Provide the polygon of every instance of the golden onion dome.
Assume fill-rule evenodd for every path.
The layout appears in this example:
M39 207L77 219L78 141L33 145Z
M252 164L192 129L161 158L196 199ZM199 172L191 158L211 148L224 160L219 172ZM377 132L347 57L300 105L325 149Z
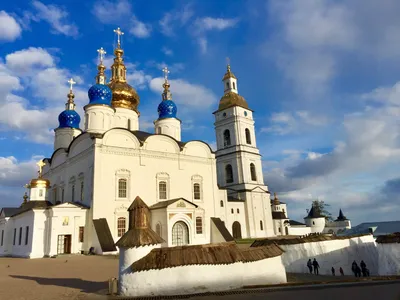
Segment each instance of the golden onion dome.
M118 43L118 47L114 51L115 56L113 65L111 67L112 75L110 83L108 85L112 92L112 99L111 106L115 108L124 108L133 110L138 113L138 106L140 102L140 98L135 89L127 83L126 78L126 67L124 64L122 56L123 56L123 51Z
M244 98L238 94L234 92L227 92L220 100L218 110L223 110L227 108L235 106L239 106L244 108L249 109L247 102Z
M50 181L46 179L42 178L31 179L29 186L31 188L43 188L48 189L50 186Z

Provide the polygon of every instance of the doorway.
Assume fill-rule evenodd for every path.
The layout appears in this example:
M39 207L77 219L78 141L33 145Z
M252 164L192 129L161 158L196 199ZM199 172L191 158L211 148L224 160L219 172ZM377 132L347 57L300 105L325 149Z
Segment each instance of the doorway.
M70 235L58 235L57 254L70 254L71 252L71 246L72 236Z
M237 221L235 221L232 226L232 234L234 239L240 239L242 238L241 231L241 226L239 222Z
M173 225L172 232L172 245L175 246L180 246L189 244L189 232L188 227L185 222L179 221Z

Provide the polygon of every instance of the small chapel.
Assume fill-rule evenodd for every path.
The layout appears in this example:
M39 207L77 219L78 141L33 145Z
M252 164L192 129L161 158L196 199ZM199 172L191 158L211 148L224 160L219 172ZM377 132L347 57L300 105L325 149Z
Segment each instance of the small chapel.
M149 226L161 239L163 247L227 242L244 238L259 238L292 234L286 206L275 196L271 201L269 189L264 182L260 152L257 147L253 112L244 97L238 93L238 81L229 64L222 79L223 93L218 106L214 112L217 150L213 151L206 142L199 140L181 141L181 121L178 116L178 108L174 101L167 68L163 68L164 76L163 89L153 132L142 131L139 126L140 110L140 95L127 81L127 69L124 62L124 51L121 46L122 31L118 28L114 31L117 37L110 81L106 77L106 68L103 64L106 51L102 48L98 49L99 59L95 81L88 91L88 102L84 107L83 126L80 116L75 109L73 79L68 80L70 86L65 108L58 117L59 125L54 131L54 150L51 156L40 161L38 175L27 186L29 191L15 207L4 207L0 213L0 256L10 256L36 258L71 253L113 254L119 251L116 243L128 230L128 209L138 196L148 207ZM302 225L292 223L294 227Z

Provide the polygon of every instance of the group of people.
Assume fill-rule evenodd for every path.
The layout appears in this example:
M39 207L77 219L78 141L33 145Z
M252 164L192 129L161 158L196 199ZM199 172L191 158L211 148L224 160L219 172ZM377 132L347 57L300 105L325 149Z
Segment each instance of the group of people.
M362 260L359 267L355 260L354 262L353 260L352 267L352 271L356 278L357 277L361 277L361 272L363 275L363 277L369 277L370 275L369 270L366 265L364 261Z
M353 274L357 277L361 277L361 273L362 273L364 277L368 277L370 275L366 265L364 261L362 260L359 267L355 260L354 262L353 260L352 266L352 270ZM314 257L314 260L309 259L307 263L307 266L311 275L312 274L318 275L320 266L316 259ZM334 267L331 268L332 276L335 276L336 271ZM344 276L344 272L341 266L339 269L341 276Z

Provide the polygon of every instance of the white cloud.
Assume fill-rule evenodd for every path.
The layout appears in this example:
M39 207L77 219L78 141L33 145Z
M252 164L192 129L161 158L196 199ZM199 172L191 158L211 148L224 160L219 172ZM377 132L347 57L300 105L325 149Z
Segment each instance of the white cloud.
M96 2L93 8L92 13L97 17L100 22L107 24L113 24L119 21L124 18L131 18L131 6L129 2L124 0L116 1L107 1L103 0L105 1L100 1Z
M280 135L290 134L295 133L303 133L313 127L321 128L329 123L329 119L325 116L315 114L311 114L311 112L302 110L293 113L287 112L273 113L270 121L272 125L268 127L263 127L259 130L262 132L267 132L274 133Z
M11 42L18 38L21 34L22 30L20 26L16 20L6 12L2 10L1 12L0 10L0 41L7 42Z
M194 24L197 30L201 32L204 31L217 30L221 31L235 26L238 23L239 19L235 18L231 19L217 18L208 17L205 17L196 19Z
M38 67L50 67L54 65L54 61L52 56L43 48L38 48L30 47L30 48L14 52L6 56L6 64L8 68L12 71L17 72L25 72L29 71L33 68Z
M140 90L141 89L145 89L149 84L152 78L151 76L146 74L143 70L139 70L131 68L130 68L127 75L127 81L135 88Z
M161 33L167 36L174 36L176 28L180 28L186 24L191 19L194 14L191 3L188 3L181 8L183 9L177 10L179 9L169 12L165 13L161 20L159 21L160 29Z
M97 18L101 23L118 25L121 24L133 35L138 38L146 38L150 36L152 29L150 25L143 22L138 19L135 15L132 10L132 6L129 2L125 0L113 1L104 0L100 0L95 3L93 7L92 12Z
M151 26L144 23L140 21L135 18L132 19L132 24L130 29L129 32L138 38L146 38L150 36L151 32Z
M166 47L162 47L162 51L165 55L170 56L172 56L173 55L173 51L170 49Z
M216 95L212 91L205 87L201 85L196 84L192 84L182 79L178 79L174 80L170 80L171 88L171 93L172 93L174 102L184 107L198 110L199 109L207 109L214 105L216 105L217 99ZM163 78L153 78L150 82L150 89L155 92L161 94L163 90L162 85L164 81Z
M69 15L65 8L59 7L55 5L46 5L39 1L33 1L32 4L35 8L37 12L33 18L32 16L32 20L36 21L43 20L49 23L53 29L52 32L56 34L63 34L69 36L76 37L78 34L78 28L74 23L70 23L67 19Z

